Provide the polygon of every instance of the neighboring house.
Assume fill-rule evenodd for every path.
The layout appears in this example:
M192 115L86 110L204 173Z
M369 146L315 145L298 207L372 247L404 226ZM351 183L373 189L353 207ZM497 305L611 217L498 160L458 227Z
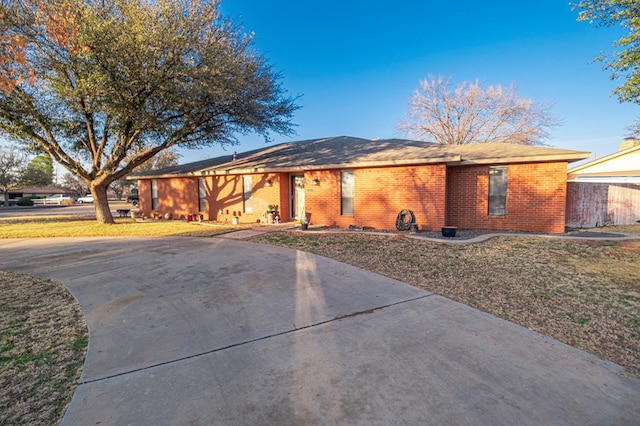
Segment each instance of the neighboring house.
M72 195L72 192L67 189L55 186L45 186L41 187L25 187L13 190L8 191L11 198L32 197L43 197L50 196L55 194L59 194Z
M23 197L33 197L44 198L56 194L60 194L71 195L71 193L66 189L54 186L44 186L42 187L25 187L17 189L9 190L8 193L9 205L15 205L18 200ZM0 205L4 197L4 193L0 192Z
M640 141L628 139L621 144L618 152L609 155L586 163L568 170L567 217L567 227L595 227L609 225L624 225L638 223L640 219Z
M197 216L210 221L248 223L265 222L268 205L277 205L279 215L283 221L305 218L313 224L344 227L351 225L366 226L382 229L395 229L397 216L404 209L412 210L420 230L438 230L444 225L464 228L537 231L559 233L565 231L566 173L568 162L589 158L587 152L508 144L446 145L407 140L369 140L350 137L335 137L282 144L145 173L128 177L138 180L141 214L146 216L171 214L175 217Z

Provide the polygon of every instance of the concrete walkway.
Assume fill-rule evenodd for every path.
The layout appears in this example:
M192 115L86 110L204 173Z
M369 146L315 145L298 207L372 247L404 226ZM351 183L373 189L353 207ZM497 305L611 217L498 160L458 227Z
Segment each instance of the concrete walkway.
M63 420L63 425L183 424L457 424L579 425L636 424L640 416L640 379L626 375L620 367L516 325L408 285L308 253L238 241L231 234L221 238L91 238L0 240L0 269L31 273L62 281L82 305L90 328L89 350L80 383Z

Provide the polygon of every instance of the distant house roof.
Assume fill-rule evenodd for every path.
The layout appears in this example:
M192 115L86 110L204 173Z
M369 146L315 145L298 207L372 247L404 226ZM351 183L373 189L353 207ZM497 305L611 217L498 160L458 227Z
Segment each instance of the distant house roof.
M611 178L616 177L620 178L633 177L640 177L640 145L636 145L619 151L609 155L583 164L568 170L569 179L583 180L597 178Z
M67 189L55 186L43 186L41 187L24 187L7 191L11 194L18 194L41 195L64 194L72 193Z
M372 140L342 136L279 144L251 151L224 156L129 176L129 180L151 178L202 175L242 174L272 172L289 172L325 169L375 167L437 163L446 163L451 166L477 164L501 164L531 162L566 161L577 161L590 157L588 152L531 146L508 144L445 145L420 141L399 139Z

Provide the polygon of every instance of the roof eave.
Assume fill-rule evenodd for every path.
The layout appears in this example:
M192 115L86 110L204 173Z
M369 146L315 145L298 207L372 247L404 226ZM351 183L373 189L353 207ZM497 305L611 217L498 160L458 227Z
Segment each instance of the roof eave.
M627 149L613 153L608 155L580 165L568 170L568 173L574 173L584 169L592 167L604 162L606 162L633 152L640 150L640 144Z
M203 170L204 174L224 175L235 174L275 173L299 172L310 171L344 169L373 168L430 164L443 163L456 163L460 161L461 155L450 155L437 158L375 161L367 161L347 163L336 163L313 165L315 164L304 164L299 166L277 167L231 168L220 167L215 169Z
M185 177L189 177L193 175L193 173L182 173L178 174L171 174L149 175L136 175L126 176L125 180L129 181L142 180L150 179L167 178Z
M638 170L631 170L623 172L613 171L615 172L601 172L589 174L582 175L578 174L577 175L572 173L570 174L575 178L583 178L587 179L591 177L633 177L635 178L640 177L640 169Z
M469 165L500 164L525 163L554 162L565 161L570 162L579 161L589 157L591 153L585 152L580 152L575 154L559 154L553 155L531 156L503 157L499 158L495 157L475 159L462 159L459 164L460 166Z

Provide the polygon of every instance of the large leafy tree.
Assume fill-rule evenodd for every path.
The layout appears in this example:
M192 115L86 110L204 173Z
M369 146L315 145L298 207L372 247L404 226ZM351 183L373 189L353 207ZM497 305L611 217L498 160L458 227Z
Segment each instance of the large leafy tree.
M95 200L96 215L99 222L113 223L106 196L107 187L162 151L171 147L194 148L207 145L235 143L237 133L257 132L268 140L270 133L288 134L292 132L290 120L295 109L295 99L288 97L278 82L279 78L267 61L252 49L250 37L244 35L238 27L220 16L216 0L0 0L0 43L4 49L10 42L13 50L0 54L0 132L32 149L48 153L57 162L87 183Z
M578 21L585 21L600 27L607 27L618 26L628 33L613 43L614 51L609 54L600 55L595 59L604 63L604 68L610 71L612 79L622 78L626 81L613 91L621 102L627 102L640 103L640 1L636 0L582 0L573 4L573 8L579 12Z
M39 154L28 163L23 176L23 184L31 186L42 186L51 185L53 181L54 168L52 158L47 154Z
M560 124L560 120L551 113L551 105L539 105L535 101L518 97L515 87L489 86L485 88L478 82L464 82L453 88L450 78L430 77L422 81L409 101L409 107L406 120L399 121L397 127L399 133L418 139L453 145L496 142L532 145L543 145L545 140L549 138L551 128Z

